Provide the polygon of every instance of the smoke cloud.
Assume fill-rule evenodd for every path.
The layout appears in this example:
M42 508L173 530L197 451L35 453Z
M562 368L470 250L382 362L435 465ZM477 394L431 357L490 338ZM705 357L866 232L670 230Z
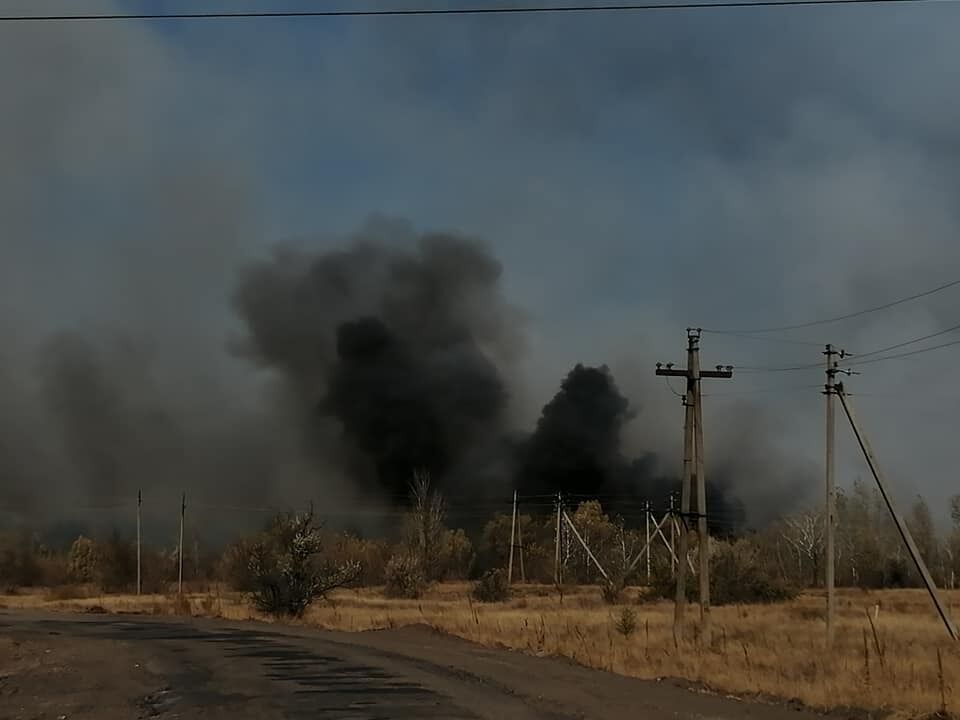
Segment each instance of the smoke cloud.
M408 225L374 220L343 249L325 253L278 252L270 261L249 266L242 275L234 303L250 334L241 351L260 364L281 374L292 411L303 421L302 438L308 453L335 453L351 478L367 490L378 489L394 499L406 494L414 468L430 471L441 488L469 490L480 482L453 481L483 470L474 464L483 449L503 432L510 397L502 366L518 353L517 315L501 295L499 263L477 241L448 234L426 234L414 238Z
M140 486L150 501L175 509L181 488L197 503L267 506L323 498L331 512L377 497L394 503L409 465L427 465L448 491L498 497L519 481L524 488L662 496L680 468L681 407L651 372L656 360L683 362L683 326L770 327L877 304L946 281L957 260L956 102L951 103L955 7L932 7L798 15L785 25L778 10L722 19L711 14L491 20L487 23L176 25L49 24L0 28L0 251L0 505L22 517L131 499ZM740 375L706 400L707 477L758 521L787 512L820 487L813 465L822 455L821 370L808 373ZM957 393L942 387L950 352L918 356L913 374L894 362L870 366L856 382L865 423L893 479L944 507L953 460L944 434ZM795 336L860 352L955 325L956 296L945 293L911 306ZM819 348L712 335L704 339L705 361L758 366L818 362ZM840 449L840 484L862 470L862 459ZM463 229L491 243L419 232L421 226ZM373 208L412 219L416 225L378 219L351 234ZM274 241L310 237L269 254ZM225 513L206 515L206 524L236 518Z

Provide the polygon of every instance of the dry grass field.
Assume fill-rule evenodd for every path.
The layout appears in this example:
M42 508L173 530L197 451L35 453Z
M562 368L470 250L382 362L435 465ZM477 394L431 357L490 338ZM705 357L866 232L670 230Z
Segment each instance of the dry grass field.
M825 652L821 596L809 593L790 603L713 608L713 642L708 646L693 632L676 644L672 632L672 605L668 602L637 604L628 601L637 591L627 593L627 604L612 607L602 602L598 588L579 588L560 599L550 586L526 586L507 603L479 604L469 599L469 585L462 583L439 584L420 600L388 600L376 589L340 591L312 608L302 622L327 629L362 631L421 623L481 644L509 648L534 654L565 656L578 663L641 678L681 678L717 692L793 700L819 708L852 708L888 712L897 717L928 717L945 710L960 712L960 649L948 639L925 594L919 590L841 591L839 599L839 620L834 654ZM245 620L258 616L238 594L217 592L192 593L179 602L175 596L89 596L80 591L60 590L0 597L3 606L65 610L208 615ZM626 606L636 613L636 630L627 637L617 630L617 620ZM947 595L956 615L960 600L959 592ZM874 634L866 613L876 614ZM938 670L938 648L942 657L943 675ZM692 605L689 617L695 620L698 608Z

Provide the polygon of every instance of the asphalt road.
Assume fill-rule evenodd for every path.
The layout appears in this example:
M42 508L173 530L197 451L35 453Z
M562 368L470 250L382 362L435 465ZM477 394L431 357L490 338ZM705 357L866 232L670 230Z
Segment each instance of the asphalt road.
M559 720L567 718L645 719L752 718L759 720L808 720L815 715L779 706L752 704L688 690L667 682L639 681L580 667L564 661L482 648L419 627L354 635L264 624L126 616L66 616L0 612L0 638L8 644L6 672L0 655L0 716L1 720L170 718L339 720L476 719Z

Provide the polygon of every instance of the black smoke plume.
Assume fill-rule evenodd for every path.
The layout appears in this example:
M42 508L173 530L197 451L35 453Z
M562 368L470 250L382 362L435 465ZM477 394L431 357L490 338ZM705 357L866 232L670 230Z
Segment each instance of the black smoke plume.
M573 503L597 497L608 511L629 515L641 511L640 503L650 501L655 509L664 510L679 487L678 477L661 473L659 459L651 452L633 460L624 456L621 447L621 437L625 426L637 412L620 392L607 366L589 367L578 364L567 375L555 397L546 404L533 433L520 448L516 480L521 493L539 495L562 491ZM743 509L738 501L731 497L727 483L722 480L708 483L708 509L716 532L731 532L743 521Z
M478 450L495 443L503 428L508 400L507 385L499 366L509 362L515 351L516 319L500 292L501 267L477 241L448 234L428 234L414 238L406 227L387 223L368 227L347 249L317 254L282 252L269 261L247 268L236 296L236 306L249 331L247 350L260 364L281 372L288 400L302 419L303 441L319 452L336 453L351 479L369 489L378 488L394 499L406 494L413 469L429 470L442 490L470 493L488 462L477 462Z

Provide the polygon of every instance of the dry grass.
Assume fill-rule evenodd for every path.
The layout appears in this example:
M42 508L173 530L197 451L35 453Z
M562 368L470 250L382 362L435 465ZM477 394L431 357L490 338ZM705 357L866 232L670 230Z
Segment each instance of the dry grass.
M637 630L627 639L614 627L619 610L601 602L599 588L583 588L565 594L562 602L548 587L525 586L510 602L480 605L469 600L469 585L450 583L436 586L421 600L386 600L378 589L335 592L332 602L315 605L303 621L323 628L358 631L422 624L486 645L504 647L542 655L562 655L583 664L641 678L676 677L703 684L724 693L796 699L818 708L850 707L890 711L899 716L926 716L943 709L936 651L941 648L944 668L943 692L948 710L960 710L954 689L960 682L960 648L949 641L923 591L840 592L835 652L825 652L821 597L811 593L786 604L713 608L713 642L708 645L694 632L674 644L671 603L636 605ZM236 619L256 618L256 613L236 594L214 592L187 596L182 603L173 596L109 596L56 600L37 594L1 597L0 602L9 607L51 608L81 610L99 605L110 611L161 614L201 614ZM865 613L879 604L875 638ZM947 595L951 605L960 603L959 592ZM697 616L696 606L690 606L691 620Z

